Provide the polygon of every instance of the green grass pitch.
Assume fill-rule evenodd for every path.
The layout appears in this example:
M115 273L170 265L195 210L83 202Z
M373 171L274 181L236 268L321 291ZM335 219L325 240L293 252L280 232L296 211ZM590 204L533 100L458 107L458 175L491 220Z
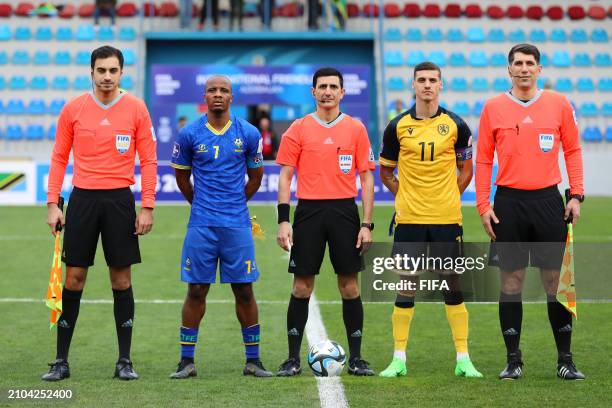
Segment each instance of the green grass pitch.
M72 389L75 397L69 402L53 402L59 406L98 407L129 406L158 407L233 407L320 406L316 382L306 366L302 376L291 379L257 379L241 376L244 359L242 341L229 287L217 285L211 288L207 312L201 327L196 359L199 377L185 381L170 381L168 376L175 368L179 358L178 334L181 304L186 288L179 278L180 252L189 210L187 206L159 206L155 211L155 225L152 233L141 239L143 263L133 268L133 286L137 301L159 299L179 301L166 304L137 303L132 355L140 381L124 383L112 379L117 350L108 274L100 246L95 266L90 269L83 300L104 299L108 303L82 304L70 354L71 378L58 384L43 383L40 377L54 357L56 332L48 330L49 311L42 302L17 300L42 299L46 292L53 242L45 223L46 209L40 207L0 207L0 266L2 281L0 288L2 327L0 334L0 407L50 405L40 401L8 401L8 389ZM612 303L579 304L579 319L575 324L573 351L578 366L587 376L587 381L576 383L563 382L555 377L556 355L544 304L525 304L522 343L525 362L524 378L515 382L500 382L497 377L505 362L505 351L499 330L496 304L470 304L470 354L476 366L486 377L480 381L454 378L454 349L443 306L439 304L418 304L412 326L408 354L408 377L394 379L341 377L348 402L355 407L432 406L555 406L578 407L612 406L611 382L612 366L608 347L612 342ZM275 370L286 354L285 317L291 283L286 257L275 243L276 226L274 206L252 206L250 214L256 214L267 234L266 240L256 242L261 278L254 288L260 305L262 360L268 369ZM366 304L363 355L377 372L386 366L392 353L390 322L391 304ZM578 242L612 242L610 215L612 200L593 198L583 204L581 221L574 232ZM323 320L330 338L346 345L340 303L320 304ZM339 301L334 275L327 260L316 283L316 294L320 301ZM485 237L474 207L464 207L465 240L484 241ZM375 241L389 241L386 231L392 207L375 206Z

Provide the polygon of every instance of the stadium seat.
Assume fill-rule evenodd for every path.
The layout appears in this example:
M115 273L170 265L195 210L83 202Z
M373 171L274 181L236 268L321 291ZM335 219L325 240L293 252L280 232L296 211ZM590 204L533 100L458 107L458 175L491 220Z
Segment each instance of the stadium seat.
M90 65L91 56L90 52L86 51L77 51L75 59L75 63L78 65Z
M36 75L38 76L33 76L30 82L30 88L34 90L46 90L48 87L48 82L46 77L44 76Z
M9 17L12 15L13 11L11 4L7 3L1 3L0 6L0 17L5 18Z
M472 80L472 84L471 87L473 91L478 92L484 92L489 90L489 87L488 82L486 78L477 77Z
M425 37L426 41L435 42L442 42L444 39L444 35L442 31L438 28L431 28L426 31Z
M399 28L387 28L389 29L385 30L384 36L384 40L386 41L393 42L397 42L402 40L402 36L401 32Z
M360 13L358 4L354 3L347 2L346 6L348 18L354 18L359 17ZM197 6L194 3L193 6Z
M124 64L127 65L134 65L136 57L134 51L130 49L124 49L126 50L122 50L124 58Z
M501 19L505 17L505 12L503 8L499 6L495 5L491 5L487 7L486 12L487 16L492 19Z
M445 6L444 11L444 16L447 18L457 18L461 17L462 13L460 4L454 3L449 3Z
M455 113L460 116L466 116L470 114L470 108L468 103L464 101L457 101L451 106L451 111Z
M47 134L47 139L50 140L55 140L55 139L57 128L56 124L52 124L49 128Z
M571 79L566 77L562 77L558 78L555 84L555 90L559 92L572 92L573 90L573 85Z
M119 40L124 41L134 41L136 38L136 33L133 27L121 27L119 33Z
M70 65L71 63L71 57L69 52L63 51L57 51L54 56L54 64L59 65Z
M12 64L17 65L26 65L30 63L30 58L28 52L25 50L15 50L15 52L14 52L11 60Z
M11 99L7 102L7 106L5 108L5 113L11 115L18 115L25 114L26 112L25 104L23 100L19 99Z
M152 17L159 16L159 8L155 3L151 2L144 2L143 7L142 14L146 17ZM378 17L378 14L375 16Z
M543 52L541 52L540 59L540 64L544 67L550 66L550 59L547 53Z
M511 19L519 19L524 17L524 11L520 6L516 5L510 5L508 7L506 15Z
M552 65L555 67L566 68L571 66L571 60L569 55L568 52L564 51L555 51L553 54L552 61Z
M612 58L611 58L609 53L597 53L594 58L594 65L598 67L608 67L612 66Z
M159 11L159 15L162 17L175 17L179 15L179 10L177 6L174 2L166 1L161 3Z
M98 30L97 35L97 39L100 41L113 41L114 39L114 32L112 27L106 26L100 26Z
M586 12L584 8L582 6L578 5L572 5L568 7L567 11L568 17L572 20L580 20L585 18L586 16Z
M606 78L600 78L598 82L598 88L600 92L612 92L612 80L611 76Z
M45 114L47 110L46 109L45 102L41 99L32 99L29 104L27 110L27 114L34 115L41 115Z
M605 133L604 137L606 142L611 143L612 143L612 126L608 126L605 131Z
M4 24L0 24L0 41L8 41L12 39L12 35L11 30L9 26Z
M386 66L394 66L398 67L403 65L404 63L401 52L396 50L386 50L384 56L384 62Z
M39 50L35 52L32 62L34 65L45 66L51 64L51 58L49 52L45 50Z
M467 65L467 61L464 54L460 52L454 52L450 54L449 59L449 65L455 67L463 67Z
M58 115L61 111L66 102L64 99L58 98L60 99L54 99L50 102L49 109L49 113L53 115Z
M606 17L606 12L604 8L600 5L595 4L588 7L587 15L592 19L597 20L604 20Z
M4 90L6 88L7 84L5 79L4 76L0 76L0 90ZM3 109L0 109L0 114L2 110Z
M387 89L390 91L401 91L405 89L404 83L402 78L395 76L397 77L392 77L388 80Z
M532 42L541 43L546 42L546 33L544 30L540 29L533 29L530 31L529 40Z
M408 18L416 18L421 16L421 9L418 3L406 3L403 10L403 15Z
M467 4L464 9L464 13L467 18L480 18L483 16L483 12L481 6L477 3L473 3L471 4Z
M31 31L29 27L20 26L20 27L15 28L14 37L15 40L24 41L31 40L32 36L32 35Z
M52 86L51 84L52 89L57 90L68 90L70 86L69 83L68 77L63 75L58 75L60 76L55 76L52 81Z
M506 55L500 52L495 52L491 54L490 61L490 66L497 67L504 67L508 64Z
M452 28L448 30L447 35L447 41L452 42L460 42L464 40L464 38L463 34L461 30L456 28Z
M79 6L78 11L77 13L79 17L84 18L90 18L92 17L95 10L95 8L94 4L81 4L83 5Z
M63 19L69 19L73 18L76 13L76 9L74 5L70 4L65 4L64 6L59 13L58 16Z
M428 60L432 62L440 67L445 67L446 65L446 58L444 52L440 50L434 50L429 53Z
M543 8L539 5L531 5L526 8L526 10L525 14L528 19L535 20L540 20L544 17L544 12Z
M567 35L565 31L560 28L556 28L551 31L550 38L552 42L562 43L567 41Z
M483 108L484 106L484 101L482 100L477 100L474 104L472 108L472 112L471 112L473 116L480 116Z
M540 76L537 80L537 88L539 89L543 89L547 88L547 83L550 82L550 79L545 77ZM552 88L552 84L550 87Z
M22 140L24 136L22 127L18 124L8 124L8 125L6 129L6 140L10 140L15 141Z
M511 30L508 34L508 39L510 42L517 43L524 43L526 40L526 35L524 31L520 28L517 29L513 30Z
M26 17L30 16L30 12L34 9L34 5L28 2L20 2L16 7L14 11L14 15L22 17Z
M378 5L376 4L365 4L363 8L363 14L367 17L378 17L379 15L380 10Z
M480 27L469 27L467 31L467 39L469 42L480 43L485 41L485 35L484 30Z
M71 41L73 38L73 33L71 28L69 27L64 26L62 27L58 27L57 31L56 32L56 40L59 41Z
M45 137L45 132L43 126L38 124L31 124L27 126L25 136L26 140L43 140Z
M7 51L0 50L0 65L4 65L8 64L8 56L6 52Z
M437 18L441 16L441 10L439 5L435 3L424 4L426 5L423 8L423 16L430 18Z
M116 10L117 16L122 17L132 17L138 14L138 10L136 6L133 2L126 2L119 5ZM197 11L195 14L197 15Z
M87 76L77 76L74 81L73 84L73 88L76 90L87 90L91 89L91 82L89 77Z
M487 56L484 52L479 50L475 50L470 53L469 58L469 62L470 66L475 67L486 67L488 64Z
M586 53L576 53L574 56L573 62L574 66L579 67L590 67L591 65L591 61L589 55Z
M453 91L460 92L464 92L468 91L468 85L467 80L463 77L453 77L451 81L450 82L450 89Z
M122 88L126 90L132 90L134 87L134 82L131 76L129 75L123 75L120 82L121 89Z
M395 3L386 3L388 4L384 4L383 11L385 17L388 18L396 18L401 16L402 12L402 11L399 5Z
M595 91L595 87L594 83L592 79L587 77L578 78L578 79L576 83L576 90L582 92L593 92Z
M494 91L501 92L505 92L511 89L512 85L510 81L507 77L498 77L493 80L493 84L492 87Z
M491 29L490 29L487 36L487 40L490 42L496 42L496 43L505 41L505 34L503 30L499 28L493 28Z
M570 41L576 43L584 43L588 42L588 35L586 31L584 29L580 28L576 28L571 31L570 37Z
M580 117L581 116L586 117L594 117L598 116L598 110L596 104L591 102L585 102L580 105L578 112Z
M78 41L93 41L95 38L95 32L93 26L89 25L79 25L76 30L75 39Z
M410 66L415 66L420 63L425 61L426 59L424 54L423 51L417 50L412 51L408 52L407 63Z
M602 104L601 113L603 116L608 117L612 117L612 102L606 102ZM610 141L609 138L608 141Z
M49 41L53 38L52 32L50 27L44 26L42 26L37 28L35 35L35 39L39 41Z
M603 138L601 132L599 128L594 126L589 126L584 129L584 130L582 134L582 137L585 142L589 142L594 143L602 142Z
M607 43L609 40L608 32L605 30L601 28L597 28L592 31L591 36L591 40L592 42L601 43Z
M562 8L563 7L553 5L553 6L548 7L547 11L546 9L546 14L549 19L554 21L559 20L561 20L564 16L564 12Z
M406 33L406 40L408 41L415 42L419 42L423 40L423 38L421 30L417 28L409 28Z

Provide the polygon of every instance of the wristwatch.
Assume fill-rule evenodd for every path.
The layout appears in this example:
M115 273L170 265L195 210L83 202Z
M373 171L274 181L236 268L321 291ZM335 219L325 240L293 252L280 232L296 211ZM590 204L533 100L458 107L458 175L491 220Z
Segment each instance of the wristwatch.
M374 223L367 223L363 222L365 223L361 223L361 227L363 227L368 228L371 232L374 228Z
M585 197L584 195L574 194L570 196L570 199L575 199L579 201L580 203L584 202Z

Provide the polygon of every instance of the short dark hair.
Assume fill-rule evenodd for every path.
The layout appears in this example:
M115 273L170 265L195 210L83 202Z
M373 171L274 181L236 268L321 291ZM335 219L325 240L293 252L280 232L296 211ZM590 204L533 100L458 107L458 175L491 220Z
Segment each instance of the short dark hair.
M331 67L326 67L318 69L315 73L314 72L312 87L316 89L316 84L319 77L331 76L335 76L339 77L340 87L343 88L343 77L341 73L336 69Z
M531 44L522 43L513 46L509 52L508 57L508 62L510 66L513 62L515 53L519 52L528 55L534 56L536 63L540 64L540 53L537 47Z
M91 54L91 60L90 62L92 71L94 69L95 63L97 59L104 59L109 58L114 56L118 59L119 63L121 69L123 69L124 62L124 58L122 52L118 49L111 46L105 45L107 46L102 46L94 50Z
M419 71L432 70L437 70L440 78L442 76L440 67L436 64L432 62L428 61L426 61L420 63L415 66L413 75L413 79L417 78L416 77L416 73Z

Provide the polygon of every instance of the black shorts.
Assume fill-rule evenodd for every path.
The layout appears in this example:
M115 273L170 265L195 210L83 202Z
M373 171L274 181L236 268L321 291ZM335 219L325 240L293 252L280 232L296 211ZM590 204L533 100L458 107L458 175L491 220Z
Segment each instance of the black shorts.
M457 258L463 256L463 230L461 225L457 224L398 224L395 229L394 237L393 254L407 255L415 258L426 256L433 258Z
M98 238L101 234L105 257L108 267L123 267L142 262L139 249L138 236L134 234L136 217L134 197L129 188L106 190L91 190L74 187L70 197L66 213L66 219L62 259L67 266L87 267L93 265L97 246Z
M326 244L329 244L330 259L336 274L344 274L358 272L364 269L363 258L359 255L360 249L356 248L357 239L360 229L360 221L358 209L354 199L322 200L304 200L300 199L295 211L293 227L293 245L290 256L288 272L300 275L314 275L318 274L324 257Z
M496 235L496 240L491 246L491 253L490 264L496 266L505 271L512 271L525 268L529 265L546 269L560 269L565 248L564 244L567 236L567 225L564 219L565 210L563 200L556 186L535 190L522 190L499 186L496 192L494 202L494 212L499 220L499 224L492 223L493 229Z

